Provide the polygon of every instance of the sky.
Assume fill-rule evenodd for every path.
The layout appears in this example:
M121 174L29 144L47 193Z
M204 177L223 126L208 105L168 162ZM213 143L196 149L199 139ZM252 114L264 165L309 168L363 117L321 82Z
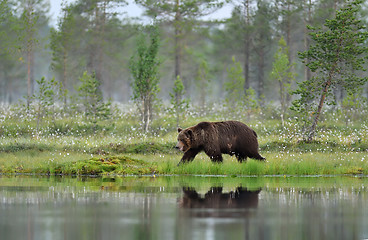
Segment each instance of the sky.
M57 22L57 20L61 11L61 3L64 1L68 2L66 3L76 2L76 0L49 0L50 4L50 8L51 20L52 24L56 24ZM133 0L128 0L129 3L128 6L124 7L124 11L126 11L130 17L139 17L143 13L143 9L135 4Z
M53 0L49 0L50 4L51 23L56 26L57 20L61 11L61 4L63 0ZM228 4L223 7L223 8L205 18L208 19L222 19L227 18L231 16L231 12L233 8L232 4ZM135 4L133 0L128 0L129 3L128 6L124 7L124 11L127 12L128 16L133 17L140 17L143 12L143 8ZM77 1L75 0L64 0L68 3Z

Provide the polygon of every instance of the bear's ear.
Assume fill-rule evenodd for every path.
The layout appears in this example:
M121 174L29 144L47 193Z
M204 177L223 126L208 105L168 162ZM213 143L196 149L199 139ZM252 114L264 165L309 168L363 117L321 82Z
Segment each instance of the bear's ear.
M184 129L181 128L176 129L178 130L178 134L179 133Z
M193 132L190 128L187 132L187 136L188 135L190 139L193 139Z

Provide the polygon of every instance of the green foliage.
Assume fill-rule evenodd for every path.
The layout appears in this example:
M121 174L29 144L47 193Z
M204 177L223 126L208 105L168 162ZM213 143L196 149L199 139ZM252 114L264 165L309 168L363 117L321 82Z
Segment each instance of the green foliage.
M339 86L349 92L353 92L359 89L368 79L367 77L361 77L357 75L357 71L365 71L364 64L368 49L366 42L368 38L368 33L364 24L358 18L358 14L362 1L358 0L350 2L350 0L345 7L336 12L335 18L325 21L325 29L308 28L313 31L309 34L314 42L309 49L304 52L300 53L300 58L303 59L311 71L316 73L312 78L299 84L299 89L294 93L301 97L293 102L293 110L303 114L303 121L308 123L308 118L312 117L312 125L306 132L306 137L308 141L312 140L315 134L316 127L325 101L330 104L334 104L333 93L332 89Z
M109 119L111 116L111 112L110 105L111 107L111 102L104 103L101 92L100 87L101 84L94 74L89 74L85 71L80 79L80 85L78 88L79 99L84 109L84 113L87 120L94 124L94 128L96 128L97 122L104 119Z
M63 89L61 83L56 81L53 77L50 81L46 81L44 77L40 78L42 79L35 81L38 83L39 89L38 93L34 94L32 98L35 102L35 110L37 114L37 126L36 131L39 132L39 127L41 122L44 117L51 115L53 124L55 125L55 105L63 99L67 95L67 91Z
M247 109L249 115L251 113L249 112L258 111L259 105L256 98L256 93L254 89L250 87L251 88L246 89L245 94L245 95L243 103Z
M71 68L69 61L69 57L72 46L76 44L72 40L72 34L71 25L75 24L73 15L71 13L72 7L64 6L62 10L63 17L59 19L58 24L58 30L54 29L51 29L50 34L50 47L52 51L52 61L51 66L55 72L59 74L63 89L67 90L67 84L68 86L67 79L70 75L69 71L70 72L69 68ZM65 106L67 101L66 95L63 100Z
M14 41L14 37L11 33L14 27L14 23L15 19L11 10L11 7L9 6L9 2L5 0L4 0L0 2L0 49L0 53L2 57L3 58L6 52L7 53L11 51L9 50L15 48L14 43L11 43Z
M34 70L34 61L36 48L40 45L41 41L40 36L38 33L39 29L39 25L46 19L45 12L47 9L45 2L42 0L32 0L28 1L20 1L19 7L20 13L20 17L17 22L16 30L18 38L17 42L19 51L23 56L19 57L22 62L24 58L27 68L27 107L30 108L31 99L33 92Z
M203 57L200 57L197 73L195 78L196 82L197 89L199 90L199 104L202 110L202 112L204 112L206 105L206 97L208 97L210 90L210 82L211 82L208 63Z
M244 94L243 88L245 80L244 79L242 67L241 68L240 62L236 61L234 55L232 58L233 65L227 68L228 77L228 81L224 83L224 88L226 92L226 100L229 104L234 105L239 101L242 101Z
M279 96L281 107L281 115L282 125L284 125L284 115L286 111L287 105L287 98L290 92L291 82L295 82L295 74L291 70L292 66L289 62L288 55L288 48L285 41L283 37L281 37L278 44L278 49L274 56L274 60L272 70L270 75L272 79L278 81L279 85Z
M362 89L355 91L355 93L349 92L348 93L343 100L341 104L341 111L342 111L345 118L346 125L355 120L357 120L360 115L359 112L367 106L367 100L368 99L360 97L362 96Z
M19 39L21 42L21 49L25 52L32 51L35 44L37 44L38 40L37 39L34 35L36 31L36 24L40 15L37 15L36 6L38 4L40 4L40 1L35 1L31 0L33 1L26 1L21 4L22 11L20 21L19 31L20 35L19 34Z
M137 52L131 57L129 65L133 79L132 87L133 89L133 99L136 103L141 113L141 117L144 129L147 133L151 120L152 122L152 115L153 107L156 97L156 95L159 91L158 82L159 84L158 68L160 64L157 56L158 54L160 40L159 39L159 32L157 26L150 26L147 30L149 31L150 41L149 46L146 42L146 36L142 32L137 42Z
M249 117L253 111L257 110L258 104L256 98L256 93L253 88L249 88L245 90L245 95L244 92L244 77L242 72L242 68L239 62L236 61L234 56L232 59L233 65L227 69L228 77L228 81L224 83L224 87L226 92L226 101L230 111L237 112L246 112Z
M162 0L154 1L154 3L150 0L135 0L136 3L143 6L147 8L147 14L152 16L157 17L157 13L160 13L163 18L171 16L177 11L183 14L183 18L190 19L196 16L205 16L219 8L223 5L224 1L220 0L204 0L184 1Z
M189 100L187 99L183 99L185 92L184 86L180 77L181 76L177 76L177 78L174 82L173 92L169 94L171 99L172 110L176 117L176 126L178 127L180 123L180 120L182 116L189 107Z

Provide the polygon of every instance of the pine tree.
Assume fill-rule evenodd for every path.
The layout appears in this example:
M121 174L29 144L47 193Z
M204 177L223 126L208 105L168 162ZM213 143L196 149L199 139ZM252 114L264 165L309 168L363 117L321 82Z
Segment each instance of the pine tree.
M163 19L168 22L171 23L174 29L174 37L175 73L175 80L178 76L182 77L181 70L183 50L184 45L183 43L183 39L185 36L185 30L189 28L193 28L194 25L198 23L198 18L209 14L214 12L222 6L225 0L195 0L191 1L183 0L135 0L136 3L146 8L146 14L155 18Z
M47 117L47 116L51 115L53 125L56 126L55 119L55 107L56 103L62 101L63 98L66 97L67 93L62 87L61 83L57 81L53 78L48 81L43 76L40 80L36 80L39 88L38 92L31 97L35 100L35 105L36 109L35 109L37 116L37 133L43 118Z
M59 19L58 24L58 30L54 29L51 29L50 38L50 47L52 51L52 61L51 66L53 70L57 72L61 75L60 77L60 81L64 90L68 90L68 86L67 80L70 74L69 71L69 56L73 42L72 41L72 36L70 27L73 23L73 17L71 13L71 6L63 6L62 12L63 16ZM66 107L67 101L66 94L64 100L64 107Z
M304 52L300 53L300 58L304 60L311 71L316 73L314 77L299 84L299 88L295 93L301 97L293 102L293 109L306 115L310 115L309 111L312 111L312 118L311 125L306 132L306 141L312 141L315 135L317 125L325 102L332 104L334 103L331 97L333 94L333 88L340 86L350 93L358 90L367 82L368 78L364 77L358 76L356 72L365 70L364 65L368 50L366 42L368 38L368 33L365 25L358 18L358 14L363 0L357 0L353 1L349 1L344 8L336 12L335 18L326 21L324 25L326 29L318 29L309 27L312 31L310 35L313 41L309 49Z
M84 108L85 118L93 124L94 131L96 130L97 124L99 120L107 119L111 117L111 112L110 110L111 102L104 103L102 95L100 88L101 83L96 77L94 73L89 75L86 70L80 80L81 84L78 89L78 93L80 98L80 102L81 102Z

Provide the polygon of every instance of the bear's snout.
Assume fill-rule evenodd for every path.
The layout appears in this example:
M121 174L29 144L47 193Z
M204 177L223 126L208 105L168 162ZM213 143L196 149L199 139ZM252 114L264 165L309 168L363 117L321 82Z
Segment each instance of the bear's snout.
M175 148L181 150L179 151L184 151L184 144L180 141L178 141L177 146L176 144Z

